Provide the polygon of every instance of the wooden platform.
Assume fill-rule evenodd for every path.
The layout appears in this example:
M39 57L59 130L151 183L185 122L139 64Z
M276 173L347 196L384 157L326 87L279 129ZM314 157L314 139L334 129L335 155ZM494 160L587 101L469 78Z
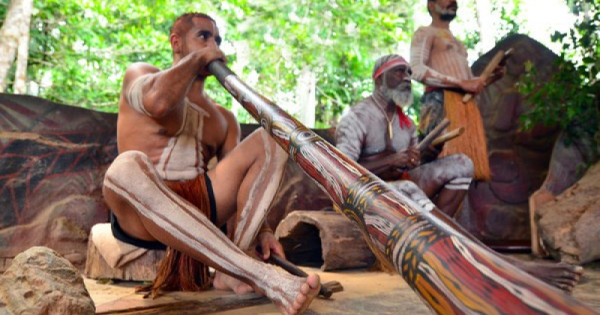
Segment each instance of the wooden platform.
M135 283L127 282L112 284L99 284L94 280L86 279L85 283L96 305L98 314L198 314L231 315L262 314L280 314L276 306L267 299L254 294L239 296L229 292L212 290L200 293L172 293L154 300L145 300L139 295L132 293ZM323 272L317 268L303 268L307 273L318 273L323 281L339 281L344 287L344 291L335 293L330 300L315 299L306 314L411 314L433 314L428 308L404 281L400 276L362 269L337 272ZM600 262L584 266L585 272L582 280L575 290L573 296L600 312Z

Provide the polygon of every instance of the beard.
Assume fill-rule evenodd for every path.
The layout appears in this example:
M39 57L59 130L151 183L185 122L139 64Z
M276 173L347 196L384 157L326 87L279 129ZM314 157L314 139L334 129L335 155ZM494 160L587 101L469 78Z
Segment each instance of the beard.
M443 8L436 3L435 6L435 10L439 15L440 13L440 19L444 21L452 21L456 16L457 8L458 8L456 4L452 4L445 8Z
M413 97L412 92L412 87L410 83L400 83L397 87L393 89L389 89L385 84L381 86L381 91L386 101L390 102L391 101L397 106L402 108L408 106L412 104Z

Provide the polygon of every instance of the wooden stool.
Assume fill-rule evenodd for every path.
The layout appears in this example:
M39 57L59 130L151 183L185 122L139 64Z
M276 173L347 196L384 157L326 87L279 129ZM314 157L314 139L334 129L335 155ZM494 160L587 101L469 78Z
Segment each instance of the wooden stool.
M110 223L103 223L94 225L89 235L87 257L84 273L88 278L97 279L112 279L136 281L154 281L159 264L165 254L165 250L151 250L140 248L127 244L115 239L110 228Z

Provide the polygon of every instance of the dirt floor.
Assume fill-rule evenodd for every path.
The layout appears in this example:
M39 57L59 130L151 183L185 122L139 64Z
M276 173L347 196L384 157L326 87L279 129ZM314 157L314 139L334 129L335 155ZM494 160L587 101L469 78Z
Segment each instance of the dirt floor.
M170 293L154 300L143 299L142 295L133 293L134 287L141 284L132 282L104 283L90 279L85 279L85 283L96 306L98 314L214 314L224 315L269 314L280 314L276 306L266 298L253 294L238 296L229 292L212 290L199 293L186 293L180 292ZM331 299L316 299L305 314L432 314L416 294L408 287L400 276L365 270L354 270L334 272L322 272L318 269L302 267L306 272L319 274L323 282L332 281L339 281L345 287L343 292L334 293ZM600 262L584 265L585 271L583 278L573 293L574 297L600 312ZM519 258L529 258L525 254Z

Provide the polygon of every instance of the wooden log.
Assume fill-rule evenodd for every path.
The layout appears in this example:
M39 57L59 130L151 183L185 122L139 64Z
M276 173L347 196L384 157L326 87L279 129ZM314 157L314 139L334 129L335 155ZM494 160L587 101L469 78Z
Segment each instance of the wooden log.
M93 241L92 234L89 235L87 257L84 273L88 278L95 279L113 279L131 281L152 281L155 279L158 267L165 254L165 250L149 250L136 259L121 267L111 267L106 261Z
M504 260L491 250L474 241L454 228L450 219L435 211L427 212L408 196L393 189L363 167L346 156L270 101L250 88L220 61L213 61L208 67L219 81L289 154L307 174L331 197L335 209L357 224L374 253L386 268L397 271L432 310L441 314L598 314L586 305L526 273Z
M368 267L376 260L367 243L363 240L361 230L350 220L337 212L329 211L294 211L281 221L276 230L275 235L283 245L287 259L297 264L317 265L324 271L352 268L361 268Z

